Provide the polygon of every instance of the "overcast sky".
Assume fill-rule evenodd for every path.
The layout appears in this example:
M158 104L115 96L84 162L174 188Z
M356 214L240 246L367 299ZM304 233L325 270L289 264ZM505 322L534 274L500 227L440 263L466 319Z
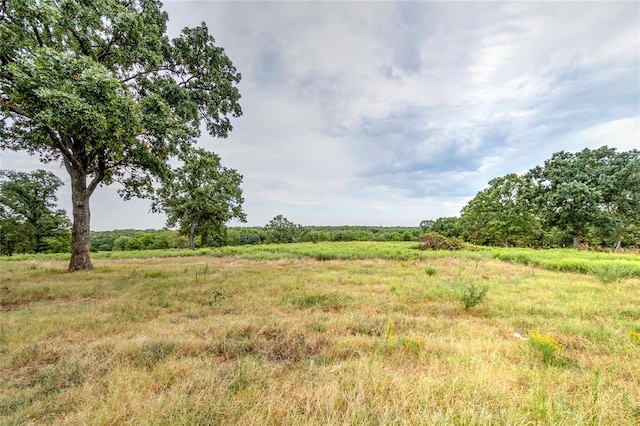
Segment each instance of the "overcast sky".
M560 150L573 151L607 145L623 150L640 148L640 2L269 2L165 1L171 34L204 21L243 76L239 87L244 116L233 120L234 130L226 140L202 137L199 145L220 154L223 164L242 173L247 225L262 226L278 213L302 225L388 225L417 226L422 219L458 215L461 208L494 177L527 171ZM120 200L115 186L99 188L92 198L92 230L162 228L165 217L148 213L148 202ZM28 156L2 152L2 168L32 170L43 166ZM71 213L69 188L60 191L60 205ZM70 181L61 168L53 168L66 182Z

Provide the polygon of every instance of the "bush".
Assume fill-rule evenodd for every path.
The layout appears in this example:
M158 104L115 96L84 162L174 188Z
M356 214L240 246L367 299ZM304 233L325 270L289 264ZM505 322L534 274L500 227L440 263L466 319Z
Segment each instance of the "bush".
M456 238L448 238L440 234L431 232L424 234L420 237L420 250L462 250L464 247L463 243L460 239Z
M463 286L459 291L457 295L457 299L463 304L465 311L481 303L484 299L488 291L488 287L478 285L472 280Z

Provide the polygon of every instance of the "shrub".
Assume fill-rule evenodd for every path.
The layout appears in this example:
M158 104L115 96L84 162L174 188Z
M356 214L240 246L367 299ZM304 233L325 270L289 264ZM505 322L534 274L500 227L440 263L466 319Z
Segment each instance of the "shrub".
M430 232L430 233L423 234L420 238L420 250L462 250L464 247L463 243L460 239L456 238L448 238L444 236L437 233Z
M427 276L434 276L436 273L436 269L430 266L428 266L425 268L425 272Z
M457 299L463 304L465 311L480 304L484 299L488 291L488 286L483 286L477 285L473 280L462 286L457 295Z

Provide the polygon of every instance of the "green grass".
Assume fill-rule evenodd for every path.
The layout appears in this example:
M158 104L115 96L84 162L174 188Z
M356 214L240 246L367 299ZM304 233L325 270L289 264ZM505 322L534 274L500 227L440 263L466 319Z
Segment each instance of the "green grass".
M192 250L182 249L160 250L100 252L91 254L95 261L106 259L143 259L202 256L221 257L232 256L244 259L267 260L296 259L314 259L319 261L380 259L410 261L437 259L445 257L452 257L478 261L482 259L493 258L508 262L535 266L555 271L593 274L603 282L611 282L630 277L640 277L640 255L578 251L571 249L538 250L532 249L473 247L473 250L451 251L422 251L417 249L418 244L410 242L349 242L343 243L324 242L320 243L271 244L247 246L238 246ZM18 255L10 257L0 257L0 262L32 261L29 267L44 273L38 262L45 261L68 260L69 254L52 254L48 255ZM426 273L435 273L435 269L427 269Z
M595 275L603 282L611 282L630 277L640 277L640 254L625 254L579 251L568 249L539 250L523 249L492 249L488 250L494 258L510 262L537 266L554 271L587 273Z
M66 260L42 256L0 263L0 424L163 424L617 424L637 424L640 420L639 370L640 280L634 273L605 283L591 271L547 270L536 266L535 255L540 263L574 255L575 262L596 259L599 266L625 261L633 265L635 257L566 251L513 251L523 258L506 263L492 256L509 250L481 250L470 252L419 252L407 244L345 243L246 247L202 251L190 257L172 257L182 252L123 252L110 255L142 254L144 258L106 258L96 254L94 272L65 273ZM482 304L466 311L456 297L461 281L491 287ZM514 338L515 333L538 337L535 343ZM431 267L437 274L424 273ZM231 249L233 256L221 256Z

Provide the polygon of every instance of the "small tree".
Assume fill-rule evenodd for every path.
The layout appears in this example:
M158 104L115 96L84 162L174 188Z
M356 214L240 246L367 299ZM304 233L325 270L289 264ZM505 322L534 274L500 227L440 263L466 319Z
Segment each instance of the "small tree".
M63 233L68 232L69 222L65 211L60 209L55 210L57 200L56 192L64 183L52 173L40 170L29 173L9 171L0 171L0 237L4 253L11 255L16 247L25 252L44 252L50 247L47 238L56 237Z
M302 241L306 233L306 229L300 225L294 223L290 221L282 215L276 215L264 228L267 233L267 243L290 243Z
M195 249L195 235L213 238L217 235L222 237L226 222L235 218L245 222L246 217L242 209L243 200L240 185L243 177L235 170L222 167L218 156L202 149L190 149L181 153L179 157L183 162L183 166L173 171L158 190L152 209L157 212L163 211L168 215L167 226L171 227L178 226L181 234L189 236L189 249Z

